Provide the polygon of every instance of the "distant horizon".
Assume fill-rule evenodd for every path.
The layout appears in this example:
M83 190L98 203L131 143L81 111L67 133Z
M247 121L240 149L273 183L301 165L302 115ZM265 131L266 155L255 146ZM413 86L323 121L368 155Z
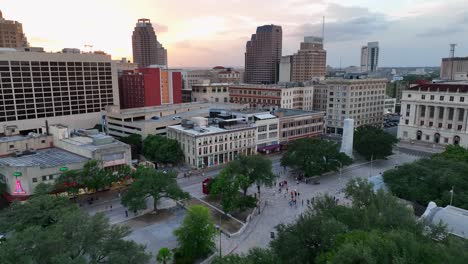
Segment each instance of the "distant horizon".
M304 36L322 36L322 17L325 16L324 46L327 51L327 64L337 68L340 64L358 66L360 62L360 47L369 42L378 41L380 48L379 67L393 67L388 65L407 65L402 67L427 67L419 65L440 65L441 58L449 56L449 43L458 43L455 54L461 57L468 56L468 45L464 45L468 31L468 14L464 0L396 0L389 2L366 0L349 0L345 2L336 0L260 0L253 1L241 0L204 0L194 1L174 0L170 1L156 0L122 0L117 2L110 0L82 0L71 8L61 0L32 1L28 0L3 0L1 10L5 19L20 22L31 46L43 47L49 51L57 51L67 47L83 49L86 44L94 45L93 50L101 50L112 55L113 59L126 58L132 60L131 36L138 19L144 17L152 20L159 41L168 51L168 60L170 67L208 67L216 65L244 65L245 44L255 32L258 26L269 24L281 25L283 29L283 43L282 56L296 53Z

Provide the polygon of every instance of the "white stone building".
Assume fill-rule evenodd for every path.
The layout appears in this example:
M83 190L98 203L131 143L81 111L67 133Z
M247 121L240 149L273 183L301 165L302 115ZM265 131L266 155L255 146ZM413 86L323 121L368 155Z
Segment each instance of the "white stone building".
M209 123L209 119L200 117L201 118L192 118L192 120L186 120L180 125L170 126L166 129L168 138L176 139L180 144L184 153L186 164L198 169L215 166L228 163L240 155L252 155L256 153L256 125L246 122L244 122L240 119L217 120L216 123Z
M415 86L403 91L401 103L401 118L398 129L398 138L404 141L420 141L433 144L453 144L468 147L468 128L467 124L468 118L468 83L448 82L446 83L424 84Z

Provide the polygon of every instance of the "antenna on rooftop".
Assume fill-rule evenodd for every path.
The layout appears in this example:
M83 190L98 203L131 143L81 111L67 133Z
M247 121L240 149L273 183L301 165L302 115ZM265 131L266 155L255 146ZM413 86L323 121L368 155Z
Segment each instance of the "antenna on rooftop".
M325 16L323 16L322 29L322 45L324 41L324 37L325 23Z
M455 53L455 47L458 45L456 44L450 44L450 50L449 57L452 58L454 57Z

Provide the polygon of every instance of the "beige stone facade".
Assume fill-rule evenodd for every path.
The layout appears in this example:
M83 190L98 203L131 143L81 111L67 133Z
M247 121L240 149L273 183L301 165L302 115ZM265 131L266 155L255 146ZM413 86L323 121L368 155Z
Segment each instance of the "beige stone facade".
M363 125L374 125L381 126L383 122L383 117L385 93L387 81L386 79L375 79L368 78L364 79L330 79L325 81L327 88L327 98L326 127L327 133L333 133L342 134L343 126L343 121L347 118L354 119L354 125L356 128Z
M16 21L8 20L4 19L1 10L0 13L0 48L21 48L29 46L27 39L23 31L22 24Z
M181 125L172 126L168 127L167 137L178 140L184 152L186 164L199 169L225 164L234 159L240 155L252 155L256 153L256 126L249 124L244 124L229 128L224 128L208 125L189 127Z
M229 103L229 84L225 83L211 83L209 84L202 84L192 85L192 102L202 102L223 103Z
M291 82L304 82L309 81L315 79L324 79L326 74L326 52L323 48L323 39L316 37L305 37L303 42L300 44L300 48L297 53L294 54L292 60L292 73Z
M440 84L425 84L416 86L403 91L403 97L401 101L401 117L398 129L398 138L404 141L420 141L432 144L440 144L444 145L451 144L458 144L468 148L468 83L444 83Z
M468 57L455 57L453 58L443 58L442 60L440 74L440 78L444 80L455 80L458 74L464 74L468 73Z

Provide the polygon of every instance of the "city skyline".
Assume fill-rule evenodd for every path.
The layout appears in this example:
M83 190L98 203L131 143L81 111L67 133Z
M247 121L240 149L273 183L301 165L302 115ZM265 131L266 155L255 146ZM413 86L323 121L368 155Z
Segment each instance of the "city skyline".
M206 67L218 65L233 66L244 66L245 43L258 26L269 24L281 25L283 29L283 55L294 53L304 36L314 35L321 36L322 16L326 17L324 48L328 51L327 64L336 67L340 66L360 65L360 49L363 44L372 41L379 41L380 51L379 66L439 66L442 57L447 57L449 52L449 43L458 43L455 56L468 56L468 45L463 45L468 28L468 12L464 11L464 1L410 1L398 0L384 5L380 1L362 0L348 1L344 4L333 1L321 0L261 1L228 0L221 2L212 0L196 1L152 1L148 0L130 1L125 0L115 1L106 0L96 1L85 0L77 4L54 0L35 1L27 0L3 0L1 8L5 19L22 22L24 32L32 46L44 47L48 51L58 51L64 48L79 48L85 51L84 44L92 44L95 50L102 50L112 55L115 60L121 57L132 58L131 36L136 19L147 18L152 21L159 40L168 49L169 67Z

